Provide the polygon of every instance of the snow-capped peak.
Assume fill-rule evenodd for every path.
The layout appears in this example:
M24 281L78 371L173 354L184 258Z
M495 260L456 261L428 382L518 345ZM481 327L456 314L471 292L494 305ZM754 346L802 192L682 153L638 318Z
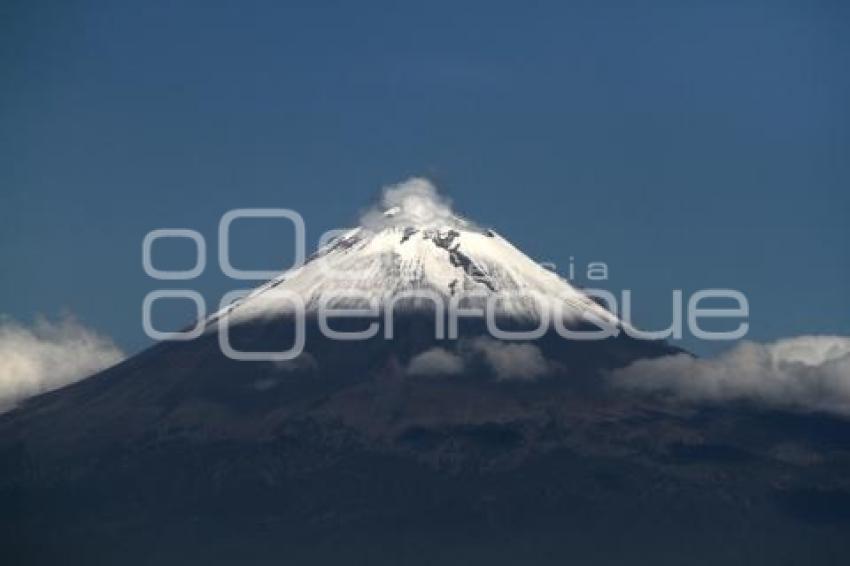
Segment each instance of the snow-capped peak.
M613 324L619 323L616 318L564 279L535 262L494 231L481 228L453 213L449 201L438 194L432 184L423 179L413 179L384 190L381 206L363 214L361 226L344 232L317 251L303 265L285 272L212 317L225 315L240 319L283 313L292 308L292 301L281 298L280 290L297 295L310 312L323 303L333 307L362 307L364 300L382 299L417 293L430 293L449 303L454 296L472 297L465 305L483 301L493 295L500 295L499 314L537 320L540 307L548 308L555 303L561 304L566 318L577 319L587 312Z

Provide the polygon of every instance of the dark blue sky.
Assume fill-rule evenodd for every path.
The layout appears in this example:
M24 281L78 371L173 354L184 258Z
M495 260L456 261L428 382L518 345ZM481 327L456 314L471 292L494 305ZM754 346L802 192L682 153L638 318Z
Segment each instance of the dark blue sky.
M608 287L634 289L639 322L652 326L669 319L672 288L732 287L746 292L751 302L751 338L762 340L805 333L850 333L850 102L850 10L845 2L525 2L521 3L275 2L3 2L0 11L0 312L23 320L68 309L132 351L146 344L139 318L144 293L159 287L199 288L214 302L227 290L245 286L220 277L215 259L216 224L222 213L233 207L290 207L304 214L312 242L326 229L351 224L384 184L426 174L454 199L458 210L501 232L533 257L562 264L605 260L612 270ZM141 241L147 231L158 227L191 227L206 235L212 253L205 277L190 284L153 282L141 271ZM237 251L244 267L272 268L288 245L286 230L271 227L244 232ZM181 249L161 251L177 267Z

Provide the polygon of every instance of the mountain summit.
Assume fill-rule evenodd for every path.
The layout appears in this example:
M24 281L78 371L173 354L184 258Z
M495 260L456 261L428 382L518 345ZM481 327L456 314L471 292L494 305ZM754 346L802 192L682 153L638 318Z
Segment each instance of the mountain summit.
M439 301L447 305L454 299L465 307L480 306L489 299L500 316L524 320L538 320L542 310L560 306L559 312L566 321L579 322L589 320L617 326L621 323L614 316L558 275L538 264L493 230L483 229L453 213L448 204L427 180L413 179L385 190L381 205L365 214L359 227L342 232L308 258L304 264L281 274L236 303L213 315L211 322L227 315L237 322L256 316L287 312L292 306L291 295L298 297L308 311L314 311L321 302L331 307L362 307L366 302L392 300L407 296L417 296L419 301L404 301L407 307Z

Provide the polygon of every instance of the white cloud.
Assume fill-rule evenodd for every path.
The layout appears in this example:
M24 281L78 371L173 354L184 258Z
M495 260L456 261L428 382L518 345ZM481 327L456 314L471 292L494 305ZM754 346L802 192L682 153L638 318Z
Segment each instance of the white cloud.
M96 333L69 317L55 323L45 319L38 319L31 328L4 317L0 319L0 411L7 410L25 399L78 381L121 360L124 356L111 340Z
M413 376L447 376L461 374L473 360L480 360L493 371L497 380L533 380L547 373L551 368L539 348L533 344L504 342L486 337L482 337L460 342L457 353L438 347L432 348L412 358L405 372Z
M471 341L470 346L473 352L480 354L495 373L498 380L533 380L545 374L550 368L544 356L537 346L527 343L514 343L498 341L490 338L482 337Z
M407 371L408 375L421 376L444 376L460 374L464 368L464 360L459 356L442 348L435 347L413 357L408 364Z
M465 220L460 219L453 211L451 200L439 193L434 185L427 179L414 177L395 185L385 187L379 204L361 215L361 225L369 229L378 230L391 226L441 227L470 224Z
M718 402L740 400L755 402L766 405L850 415L850 337L830 336L801 336L764 344L742 342L727 352L712 359L700 359L681 354L650 360L641 360L614 372L611 377L616 386L633 390L660 393L685 401Z

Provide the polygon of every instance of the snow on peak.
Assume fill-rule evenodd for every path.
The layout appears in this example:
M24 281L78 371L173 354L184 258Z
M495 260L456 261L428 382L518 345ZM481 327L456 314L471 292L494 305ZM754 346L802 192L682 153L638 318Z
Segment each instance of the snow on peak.
M536 319L541 303L530 296L542 297L544 301L565 305L571 319L588 312L616 324L616 318L560 276L541 266L493 231L483 229L453 213L450 200L440 195L429 180L414 178L385 188L379 204L364 214L359 227L345 232L318 250L301 266L288 270L212 317L233 313L236 318L273 315L291 308L290 300L281 300L279 290L296 294L311 311L323 302L332 307L362 308L364 299L385 299L409 293L429 292L439 296L448 303L453 297L475 295L486 297L496 294L509 297L499 304L503 315Z

